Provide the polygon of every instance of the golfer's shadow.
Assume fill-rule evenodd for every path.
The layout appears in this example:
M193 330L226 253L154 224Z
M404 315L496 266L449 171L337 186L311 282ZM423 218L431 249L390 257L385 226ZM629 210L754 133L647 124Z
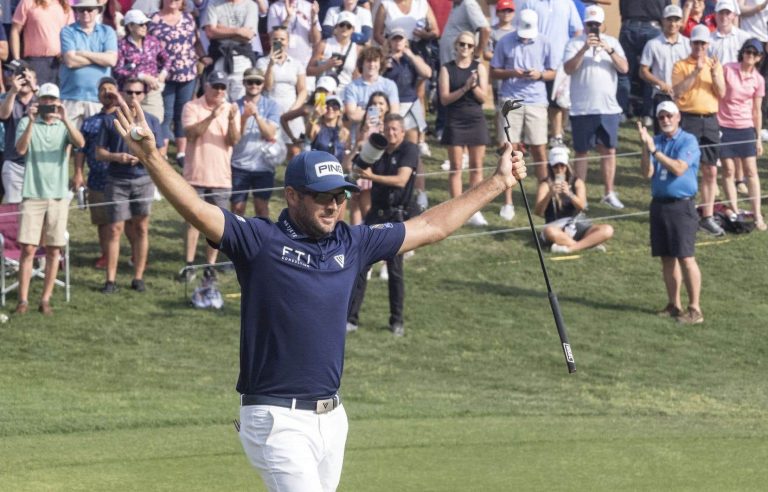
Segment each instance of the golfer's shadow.
M482 294L489 294L507 298L514 297L515 299L528 298L534 300L540 300L548 306L548 297L545 289L539 290L489 282L452 280L447 280L443 285L443 289L470 290ZM652 313L655 311L626 303L612 303L593 298L569 295L562 295L555 289L559 302L572 302L576 304L588 306L593 308L625 312ZM542 288L544 286L542 278Z

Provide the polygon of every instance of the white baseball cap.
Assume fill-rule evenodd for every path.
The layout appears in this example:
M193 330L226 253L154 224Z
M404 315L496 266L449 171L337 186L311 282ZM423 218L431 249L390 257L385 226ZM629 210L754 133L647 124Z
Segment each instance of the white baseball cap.
M537 37L539 33L538 28L538 16L535 10L529 9L523 9L519 14L519 20L517 33L520 38L529 39L533 39Z
M359 30L358 25L358 20L357 16L353 13L347 10L340 12L336 20L335 27L344 22L350 23L353 27L353 30L357 31Z
M141 25L149 23L150 19L145 15L143 11L136 9L132 9L127 12L124 17L123 20L124 25L132 24L136 24Z
M564 164L570 167L569 160L569 151L567 147L562 146L553 147L550 151L548 158L549 166L553 167L557 164Z
M59 88L56 84L50 83L44 83L39 87L38 94L38 98L47 97L51 97L59 99L60 97L60 92Z
M709 43L711 38L711 35L708 27L702 24L699 24L692 29L690 39L691 43L698 41Z
M657 106L656 113L657 117L661 112L666 112L670 114L678 114L679 110L675 103L671 101L663 101Z
M679 6L674 4L670 4L665 7L663 13L663 18L677 17L682 19L683 15L682 10Z
M722 10L728 10L732 12L736 12L736 7L733 0L718 0L715 7L715 12L719 12Z
M335 93L338 86L337 81L333 77L329 76L322 76L317 80L316 87L318 89L325 89L329 93Z
M605 19L605 14L604 10L600 7L596 5L590 5L585 12L585 16L584 23L595 22L603 24Z

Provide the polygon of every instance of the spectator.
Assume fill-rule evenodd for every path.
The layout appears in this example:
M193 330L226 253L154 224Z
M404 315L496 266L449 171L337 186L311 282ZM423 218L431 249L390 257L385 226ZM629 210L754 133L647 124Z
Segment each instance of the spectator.
M604 21L604 12L602 8L592 5L587 8L585 20L587 34L571 40L566 47L564 69L567 74L571 75L571 120L574 148L576 152L575 174L586 183L587 167L586 156L589 150L596 146L601 156L601 168L604 182L605 192L601 202L619 210L625 207L614 190L616 163L615 153L618 139L618 131L622 111L616 99L617 77L618 73L627 73L628 67L623 50L616 38L600 32Z
M63 28L61 32L62 59L63 63L60 68L61 94L62 103L66 108L68 117L79 127L84 119L97 113L102 109L98 99L98 81L105 76L110 76L111 68L117 63L117 39L115 31L110 27L97 23L97 16L103 7L95 0L80 0L72 6L75 13L76 22Z
M258 34L259 16L267 13L267 0L213 0L205 10L201 19L200 24L210 42L209 53L213 61L213 71L224 72L228 77L228 95L231 102L243 97L242 77L245 70L255 65L256 59L264 52Z
M700 306L701 274L695 258L695 242L697 227L697 216L694 200L697 190L697 175L700 153L697 138L680 128L680 112L672 101L664 101L657 107L657 115L662 132L654 137L650 136L645 127L637 123L642 145L641 174L651 181L652 200L650 206L650 232L652 256L661 258L663 277L666 288L668 303L658 314L665 317L674 317L681 324L692 324L704 322ZM681 283L686 287L689 301L687 310L683 311L680 297ZM705 35L695 32L692 41ZM706 26L700 26L706 32ZM698 51L694 43L694 51Z
M102 4L104 8L100 16L99 22L110 27L115 30L118 39L122 39L126 34L123 22L123 12L127 12L132 7L123 8L118 0L98 0L100 4ZM156 8L153 12L157 10Z
M163 133L167 138L171 138L171 127L173 123L173 136L175 140L177 163L183 168L187 142L181 120L183 106L193 98L196 83L197 71L196 64L202 53L195 22L191 14L183 11L181 0L162 0L160 11L152 16L149 32L160 41L170 61L166 67L168 72L162 94L164 110L162 121Z
M666 6L672 4L671 0L645 0L640 2L633 0L619 0L619 6L621 18L621 27L619 37L619 41L626 55L629 67L629 72L625 74L619 74L617 100L624 113L628 117L635 115L647 118L647 127L652 123L651 100L651 87L647 85L639 75L640 58L646 43L660 35L659 21L663 16L663 11ZM633 109L631 97L637 102Z
M379 3L375 14L374 29L374 40L380 45L385 46L387 36L395 29L399 28L409 34L408 39L414 41L438 39L440 32L434 14L427 0L383 0Z
M756 228L762 231L767 229L760 208L761 195L756 160L763 150L760 135L762 128L762 102L765 95L765 81L756 68L764 53L763 44L755 37L745 43L738 55L738 61L722 65L726 91L720 101L718 115L718 122L720 126L722 147L719 151L723 166L723 185L734 219L739 212L736 184L734 180L736 163L741 162L746 180Z
M269 201L275 182L275 168L286 156L279 147L284 147L283 142L277 140L281 110L278 103L262 93L265 83L265 74L258 69L252 68L245 71L243 82L246 88L246 95L237 102L241 115L240 119L241 137L233 149L231 162L232 168L232 184L231 207L232 212L241 216L245 215L249 190L253 190L255 216L269 218Z
M226 97L228 76L222 72L214 71L207 77L203 95L187 103L184 107L182 115L182 122L188 141L188 149L183 172L184 178L204 200L224 209L228 208L228 200L232 185L230 161L233 147L238 143L241 135L239 109L236 104L227 104ZM185 260L188 267L194 263L199 231L188 223L186 234ZM206 251L206 260L209 265L215 263L217 256L217 250L208 245ZM183 268L182 280L190 281L195 277L192 269ZM208 278L215 277L213 268L207 268L205 273Z
M317 2L310 2L306 0L279 0L269 6L267 26L270 33L280 24L287 29L290 35L290 43L287 47L287 54L304 66L308 66L313 52L313 48L322 38L318 12L319 7ZM314 88L314 80L310 80L308 89Z
M569 253L591 248L605 251L604 243L612 237L614 232L613 227L605 224L593 225L583 214L587 203L585 183L574 174L568 161L568 150L564 147L554 147L549 154L547 176L539 181L534 213L545 218L546 224L541 233L541 239L544 245L551 245L552 253Z
M571 36L577 37L581 35L583 30L583 23L574 4L571 0L550 0L546 2L538 0L523 0L517 2L517 9L518 13L525 9L531 9L536 11L539 21L539 31L542 37L550 43L551 59L555 65L553 69L558 70L562 66L566 46ZM552 80L546 83L547 92L550 96L548 114L551 131L550 146L564 146L563 133L563 121L568 109L560 107L556 100L556 89ZM520 20L516 18L515 25Z
M107 183L105 197L108 204L107 212L109 223L108 229L106 282L101 292L109 295L117 291L116 278L120 247L120 239L124 230L130 239L134 272L130 288L138 292L144 292L146 287L143 278L147 262L149 246L149 219L155 188L147 171L135 156L131 154L126 142L121 138L114 124L116 116L115 111L105 116L99 136L95 154L96 158L109 163ZM136 78L129 78L123 83L122 96L127 103L132 106L134 102L141 104L147 89L146 83ZM154 135L161 135L160 121L151 114L145 114L146 120ZM108 96L117 100L118 94L109 92ZM163 146L162 139L157 139L158 149ZM125 221L131 221L127 227Z
M280 114L302 108L307 99L307 87L305 67L288 55L286 50L290 43L288 30L279 25L271 33L271 51L269 56L261 58L257 63L257 67L265 74L264 94L277 103ZM301 151L300 145L291 138L287 133L280 131L279 135L283 145L288 147L288 156L292 158ZM300 135L303 129L304 123L303 118L295 118L288 122L292 135Z
M344 12L351 12L356 18L355 30L351 38L354 43L361 45L366 45L370 40L373 32L371 11L367 8L363 7L358 0L343 0L340 6L333 6L328 9L323 19L322 30L322 38L326 39L333 36L335 27L338 23L338 16Z
M354 80L345 88L343 95L346 116L353 122L360 122L364 120L366 108L371 96L375 92L383 92L388 99L391 111L399 112L400 106L399 101L398 88L392 80L380 76L384 68L383 64L384 58L383 51L377 47L366 47L360 52L357 62L357 69L362 76Z
M307 139L306 128L306 122L314 110L313 108L321 104L325 98L335 94L337 85L336 80L329 76L321 76L317 81L315 91L308 97L303 106L287 112L281 115L280 120L281 131L296 145L302 145L306 148L311 141ZM300 133L294 133L290 127L289 122L298 118L305 126L300 129Z
M25 156L26 164L20 209L21 213L18 240L22 250L19 264L19 301L14 313L25 314L28 310L28 297L34 256L42 236L45 240L46 260L44 284L38 311L45 315L53 315L50 302L58 269L61 248L65 246L69 203L68 192L69 146L80 147L84 145L83 137L68 117L65 107L60 102L60 90L54 83L42 84L38 93L38 102L30 104L27 109L27 116L21 119L16 130L15 152Z
M405 140L404 118L396 113L385 117L384 125L388 144L382 157L369 167L355 169L360 176L373 182L371 191L372 199L372 207L365 217L365 225L403 222L409 218L408 214L409 206L413 196L415 173L419 158L419 146ZM389 328L393 335L399 337L405 336L403 315L405 292L403 265L403 253L386 260L388 277L390 309ZM356 280L350 304L346 327L347 333L357 331L360 309L364 300L370 266L361 271Z
M738 53L745 42L751 38L750 34L736 27L737 17L734 12L736 7L732 0L718 0L716 7L717 29L711 33L710 46L710 55L717 59L721 64L731 63L737 60Z
M717 60L708 56L708 46L711 38L707 27L702 25L694 28L691 37L691 54L688 58L678 61L674 66L672 76L673 91L676 103L681 113L681 128L696 137L701 147L701 170L702 174L701 195L702 218L699 226L707 232L715 236L722 236L725 232L714 220L712 216L717 183L717 163L719 156L720 131L716 116L719 108L718 99L725 95L726 90L722 66Z
M4 192L3 203L20 203L22 199L22 191L24 180L26 157L16 151L16 130L21 119L25 117L38 89L35 72L25 61L15 60L4 67L4 72L8 91L0 104L0 115L5 131L4 160L2 170L2 181Z
M439 78L439 95L441 104L445 107L447 118L441 143L448 146L448 154L452 172L449 178L449 191L452 198L462 194L462 158L464 147L468 146L470 174L470 188L482 181L482 168L486 145L491 143L482 107L488 90L488 77L485 67L474 59L475 47L475 38L473 32L465 31L456 38L455 47L455 60L441 66ZM477 211L470 219L468 224L474 226L484 226L488 224L481 211Z
M683 15L682 24L683 22L682 34L687 37L691 38L694 27L701 24L707 27L710 32L715 31L717 26L716 18L714 13L705 14L706 0L686 0L683 10Z
M171 61L167 52L160 41L153 36L147 34L150 21L140 10L133 9L127 12L124 19L127 35L118 42L118 60L114 72L119 84L123 84L127 79L137 79L143 81L148 89L146 96L142 98L143 111L156 117L158 121L162 122L164 117L164 110L162 96Z
M114 113L117 109L117 98L118 86L116 80L110 77L105 77L99 81L99 100L102 105L102 111L84 120L81 130L85 143L75 154L74 166L73 187L76 191L84 185L87 189L87 199L89 206L91 223L96 226L101 256L95 261L94 267L98 269L106 269L110 219L107 208L106 191L108 176L109 162L100 160L96 156L96 149L101 131L105 124L106 116ZM86 184L83 174L85 162L89 170ZM126 234L132 234L132 229L126 228Z
M646 44L640 60L640 76L653 87L653 112L659 103L665 100L672 100L674 96L671 79L673 66L676 62L689 56L691 51L690 40L680 34L682 10L676 5L668 5L664 10L663 33ZM654 118L654 133L659 133L658 120Z
M51 82L56 84L58 80L61 51L61 41L60 36L63 28L75 21L69 2L65 0L21 0L13 16L13 23L10 34L11 40L11 55L13 59L20 59L22 55L22 40L23 42L23 56L37 74L39 83Z
M737 6L741 12L739 18L739 27L753 37L758 39L762 43L768 42L768 0L739 0Z
M357 20L352 12L344 11L337 16L337 23L333 32L333 36L322 41L315 45L312 57L306 69L307 74L313 76L327 75L335 77L338 82L338 91L342 91L351 81L356 67L359 50L359 46L351 40L351 36L354 31Z
M546 91L546 82L555 78L549 43L538 33L538 16L534 10L527 9L520 13L520 20L517 31L502 38L496 47L491 64L490 74L492 79L501 80L498 108L508 99L521 99L524 104L522 108L507 115L510 130L505 134L501 114L497 120L497 134L499 148L503 146L508 137L516 150L520 150L520 144L525 143L537 165L534 170L539 181L547 177L546 161L548 97ZM500 215L506 220L512 220L514 212L510 193Z
M341 100L336 96L326 96L325 105L318 105L314 106L314 112L310 116L307 126L307 133L308 137L311 142L311 149L323 151L332 155L342 162L345 156L345 152L349 145L349 131L342 125L343 107Z

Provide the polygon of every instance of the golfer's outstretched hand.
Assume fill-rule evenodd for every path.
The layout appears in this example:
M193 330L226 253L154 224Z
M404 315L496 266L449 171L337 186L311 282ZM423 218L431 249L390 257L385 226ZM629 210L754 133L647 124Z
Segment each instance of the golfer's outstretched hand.
M513 151L511 144L505 141L502 155L499 158L498 166L496 170L496 175L503 178L507 188L511 188L527 176L525 163L522 152L518 151Z
M130 108L123 98L119 96L118 101L118 108L116 113L115 128L127 144L132 154L138 158L142 163L146 163L151 153L157 151L156 146L156 140L146 121L143 110L138 102L135 100Z

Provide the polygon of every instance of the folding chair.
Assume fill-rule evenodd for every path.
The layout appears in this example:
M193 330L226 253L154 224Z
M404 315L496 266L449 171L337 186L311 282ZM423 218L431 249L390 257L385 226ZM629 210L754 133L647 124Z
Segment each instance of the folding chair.
M21 247L17 241L20 221L19 204L0 204L0 258L3 258L0 262L0 306L5 307L7 293L18 288L19 284L18 280L10 285L7 284L7 277L18 271L21 254ZM65 245L62 249L61 263L64 274L64 280L55 279L55 284L65 288L65 296L66 302L70 302L70 254L69 235L67 231ZM44 268L33 268L32 277L44 278ZM35 260L46 257L44 248L38 248L34 256Z

